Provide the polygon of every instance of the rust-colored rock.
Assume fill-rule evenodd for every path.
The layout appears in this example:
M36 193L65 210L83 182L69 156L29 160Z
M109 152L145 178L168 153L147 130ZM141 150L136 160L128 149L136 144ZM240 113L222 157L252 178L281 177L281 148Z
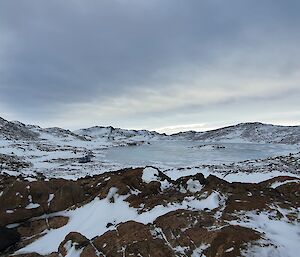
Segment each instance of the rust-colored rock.
M167 246L163 240L157 238L153 238L150 231L150 227L143 224L132 221L121 223L117 228L117 230L107 232L101 236L96 238L93 242L96 248L106 256L142 256L165 257L174 256L172 250Z
M74 244L76 249L82 248L87 246L89 244L89 240L84 236L81 234L77 232L70 232L61 243L59 247L58 252L63 256L65 256L67 254L65 246L68 241L71 241L71 244Z

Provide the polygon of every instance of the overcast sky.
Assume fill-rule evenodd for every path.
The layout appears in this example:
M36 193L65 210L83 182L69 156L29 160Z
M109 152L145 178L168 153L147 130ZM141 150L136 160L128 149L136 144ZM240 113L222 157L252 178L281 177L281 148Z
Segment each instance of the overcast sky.
M259 121L278 124L300 124L300 0L146 0L53 0L49 1L33 0L22 1L14 0L0 0L0 116L7 119L48 126L57 126L73 129L98 125L109 125L126 128L144 128L170 132L189 129L202 130L245 121Z

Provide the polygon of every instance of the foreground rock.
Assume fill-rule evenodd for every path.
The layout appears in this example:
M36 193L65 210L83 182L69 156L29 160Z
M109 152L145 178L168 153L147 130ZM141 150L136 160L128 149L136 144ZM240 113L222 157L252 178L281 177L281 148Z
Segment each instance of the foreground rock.
M286 256L294 256L269 234L269 230L264 231L264 228L276 223L291 229L293 234L299 224L299 179L291 177L280 177L259 183L231 183L211 175L206 178L200 173L179 178L175 181L153 167L127 169L72 181L61 179L51 179L46 181L41 178L30 182L21 177L4 176L0 177L0 237L2 256L8 256L16 252L18 257L49 256L166 256L263 256L259 250L264 248L264 251L279 256L286 250ZM299 239L299 234L295 233L295 240ZM262 220L266 223L254 223Z

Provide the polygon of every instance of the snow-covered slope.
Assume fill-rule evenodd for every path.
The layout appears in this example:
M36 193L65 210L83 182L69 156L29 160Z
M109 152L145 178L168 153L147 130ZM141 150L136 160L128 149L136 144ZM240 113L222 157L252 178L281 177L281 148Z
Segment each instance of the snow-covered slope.
M142 130L130 130L118 128L115 128L110 126L108 127L95 126L93 127L87 128L74 131L74 133L87 137L91 139L104 138L106 138L110 140L118 140L129 139L137 141L146 141L152 139L161 138L166 136L164 134L160 134L154 131Z
M25 124L18 122L10 122L0 117L0 139L15 140L30 140L37 139L38 135L38 134L30 130Z
M272 143L295 144L300 144L300 126L283 126L266 124L255 122L253 123L242 123L235 125L209 131L203 132L198 132L190 131L173 134L172 137L181 138L211 142L242 142L265 143Z
M38 138L46 140L62 139L67 141L76 140L94 140L105 139L109 141L128 141L126 142L155 140L168 139L177 139L175 140L185 139L209 142L231 142L235 143L240 142L265 143L299 144L300 144L300 126L283 126L259 123L260 122L246 123L242 123L235 125L208 131L202 132L189 131L173 134L169 136L154 131L142 130L129 130L120 128L96 126L77 130L72 132L68 130L56 127L50 128L43 128L33 125L26 125L20 122L10 122L0 117L0 138L11 140L38 140Z

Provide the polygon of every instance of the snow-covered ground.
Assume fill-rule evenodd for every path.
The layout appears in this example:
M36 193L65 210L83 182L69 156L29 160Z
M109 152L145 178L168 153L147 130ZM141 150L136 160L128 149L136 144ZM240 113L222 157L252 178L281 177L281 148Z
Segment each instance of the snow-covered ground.
M163 215L170 212L181 209L194 210L213 209L218 207L221 203L221 197L216 191L202 200L199 200L192 197L187 197L182 203L168 203L167 206L158 205L149 211L139 214L138 210L129 206L128 202L124 201L126 197L117 195L118 188L111 188L107 198L101 200L97 199L79 208L58 213L57 214L69 217L70 219L67 225L55 230L45 231L46 235L17 252L19 253L36 252L45 255L57 250L58 246L69 232L76 231L91 239L96 236L104 233L109 230L114 230L117 224L131 220L145 224L152 223L154 220ZM107 228L108 223L116 224ZM109 201L111 197L115 198L113 202Z
M6 173L12 175L22 174L27 177L42 174L47 177L62 177L68 179L75 179L89 175L94 175L129 167L154 166L169 173L178 169L191 167L197 170L197 166L208 174L215 173L231 181L255 181L281 174L299 174L300 135L300 126L288 127L256 123L246 123L205 132L188 132L180 133L169 136L146 130L128 130L110 127L101 127L97 126L72 132L61 128L42 128L38 126L23 124L19 122L10 122L0 118L0 173ZM79 159L88 155L91 156L91 162L83 163ZM262 174L250 174L258 171ZM277 156L286 156L282 158L276 159ZM292 153L292 158L286 157Z

